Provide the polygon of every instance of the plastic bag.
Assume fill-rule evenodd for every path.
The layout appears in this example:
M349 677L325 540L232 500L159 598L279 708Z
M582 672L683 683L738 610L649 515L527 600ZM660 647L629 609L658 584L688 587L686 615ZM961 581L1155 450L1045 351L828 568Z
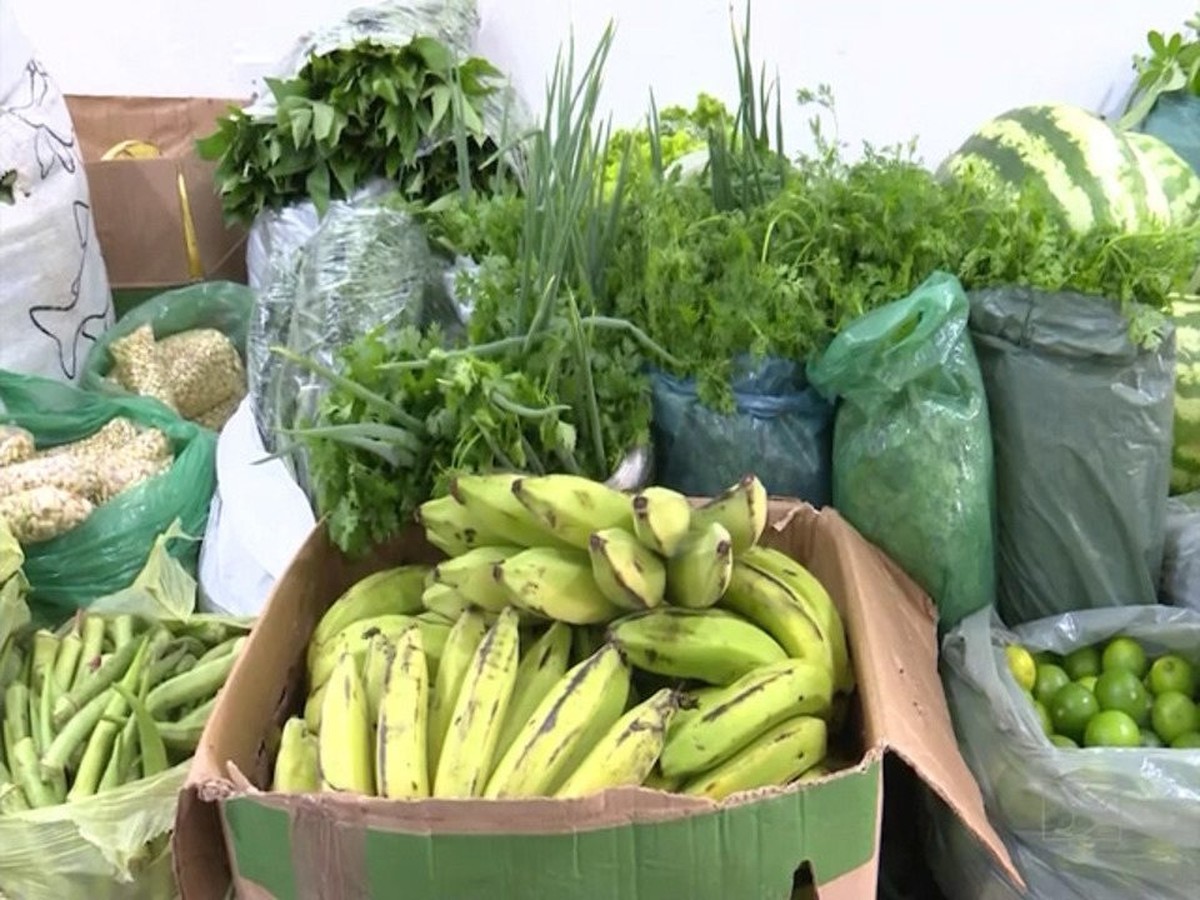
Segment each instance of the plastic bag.
M24 572L31 585L31 600L36 616L57 619L129 584L143 567L156 537L179 518L186 533L197 538L203 534L213 489L216 434L179 418L153 399L129 396L108 396L85 392L66 384L0 370L0 420L30 430L40 448L76 441L91 435L116 416L124 416L137 424L158 428L171 440L176 457L169 470L124 492L100 506L80 525L57 538L25 547ZM197 550L192 542L176 542L171 551L178 558L194 568Z
M1129 338L1129 324L1116 303L1096 297L1015 287L972 292L970 325L989 401L996 465L997 523L997 606L1003 620L1012 625L1080 608L1156 603L1163 547L1165 510L1171 466L1175 352L1173 326L1165 322L1162 342L1154 349L1140 348Z
M1163 749L1058 749L1048 742L1033 707L1008 670L1002 646L1017 641L1032 651L1047 650L1060 654L1122 634L1139 639L1150 653L1176 652L1200 666L1200 613L1160 606L1133 606L1086 610L1032 622L1007 631L988 609L970 616L944 638L942 655L945 687L961 750L981 789L993 825L1006 841L1033 896L1066 900L1126 900L1133 897L1194 899L1200 879L1200 751ZM1006 895L986 893L967 867L955 888L943 887L955 900Z
M1200 491L1168 498L1160 594L1160 599L1163 604L1190 608L1200 612Z
M1163 93L1157 99L1153 108L1137 129L1160 139L1169 146L1200 174L1200 98L1185 90Z
M936 272L909 296L873 310L846 327L810 366L810 379L824 394L842 396L834 431L833 503L852 524L899 563L933 598L943 625L951 625L969 613L993 602L995 587L993 515L993 461L988 409L978 365L967 331L968 301L956 277Z
M745 357L737 361L738 369L732 380L736 411L730 415L716 411L702 404L693 379L681 379L659 371L652 375L653 433L655 482L693 496L714 496L749 472L757 473L770 494L803 498L817 507L829 504L833 407L805 382L803 369L787 359L770 358L758 364Z

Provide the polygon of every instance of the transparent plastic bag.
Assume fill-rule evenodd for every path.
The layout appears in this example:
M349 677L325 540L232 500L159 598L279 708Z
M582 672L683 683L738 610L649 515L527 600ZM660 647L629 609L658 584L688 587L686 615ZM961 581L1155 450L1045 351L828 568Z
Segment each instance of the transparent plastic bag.
M1200 666L1200 613L1161 606L1128 606L1084 610L1035 621L1008 631L990 609L969 616L942 640L943 681L961 750L980 787L992 823L1008 845L1032 895L1057 900L1121 900L1151 896L1160 900L1192 900L1200 883L1200 750L1156 749L1060 749L1048 742L1031 703L1008 671L1003 646L1016 641L1032 651L1047 650L1060 654L1122 634L1138 639L1151 654L1174 651ZM1004 897L990 892L969 873L979 864L967 857L957 872L955 898Z
M1160 596L1161 603L1180 607L1187 607L1200 612L1200 491L1168 498Z
M880 307L849 324L809 366L810 381L826 395L842 397L835 422L833 457L833 504L856 528L894 558L934 599L943 626L993 602L995 586L993 527L993 459L987 399L967 329L968 301L956 277L936 272L907 297Z

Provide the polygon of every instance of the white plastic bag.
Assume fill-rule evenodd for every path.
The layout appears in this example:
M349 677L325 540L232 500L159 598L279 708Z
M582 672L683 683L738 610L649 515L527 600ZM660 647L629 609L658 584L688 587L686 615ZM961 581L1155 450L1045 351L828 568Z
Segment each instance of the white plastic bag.
M0 3L0 328L0 368L73 381L81 373L90 345L113 321L111 295L91 213L86 176L68 109L62 96L19 29L8 4Z

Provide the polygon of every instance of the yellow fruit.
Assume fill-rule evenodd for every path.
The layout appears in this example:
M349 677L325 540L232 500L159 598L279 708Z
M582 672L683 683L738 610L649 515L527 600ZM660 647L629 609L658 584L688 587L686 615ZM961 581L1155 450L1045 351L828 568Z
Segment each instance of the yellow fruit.
M1023 690L1032 692L1037 677L1037 665L1031 653L1025 648L1017 644L1010 644L1005 647L1005 653L1009 669L1018 684Z

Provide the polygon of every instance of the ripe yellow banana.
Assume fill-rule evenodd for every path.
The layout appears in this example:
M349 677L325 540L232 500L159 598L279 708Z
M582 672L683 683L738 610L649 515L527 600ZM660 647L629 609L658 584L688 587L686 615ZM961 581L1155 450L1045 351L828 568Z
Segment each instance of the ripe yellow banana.
M319 790L320 782L318 767L318 740L316 735L310 732L304 720L293 716L286 721L283 728L279 750L276 759L272 791L287 793L314 793Z
M834 669L835 689L847 693L854 689L855 678L849 655L843 621L825 587L806 567L780 551L759 545L748 550L738 561L765 575L770 575L790 589L795 599L806 611L822 632L830 647Z
M304 717L306 725L311 732L315 734L319 731L321 720L321 711L324 695L328 688L328 679L324 684L310 693L306 701L304 712Z
M668 688L659 691L627 712L605 733L556 792L557 797L581 797L614 787L642 784L654 767L662 750L666 731L677 707L676 692Z
M518 733L506 754L498 761L483 795L490 798L546 796L554 792L568 773L574 770L594 744L621 716L628 692L630 672L616 645L608 644L591 657L566 672L545 697Z
M512 483L512 492L521 505L531 512L544 528L572 547L587 551L591 534L596 531L614 527L632 528L632 505L628 496L602 483L580 476L566 474L521 477Z
M366 653L364 657L362 675L367 701L369 721L374 725L377 721L388 668L391 656L394 655L396 643L381 631L369 637ZM416 622L412 621L409 630L417 627Z
M431 774L435 773L444 740L461 686L477 650L488 629L488 624L482 612L472 609L463 613L450 631L436 674L431 694L428 733L429 742L428 757Z
M602 593L614 605L628 609L638 610L656 607L662 603L666 586L666 568L663 562L653 551L642 545L632 533L620 528L611 528L594 532L589 539L589 553L593 576Z
M792 658L803 659L826 667L837 680L833 648L827 636L789 589L779 581L739 562L735 563L729 587L719 605L740 614L773 636Z
M321 790L373 795L375 783L372 748L372 728L368 716L365 692L359 673L359 665L351 654L346 653L339 658L329 679L329 686L323 697L321 718L322 726L318 736L318 759Z
M499 613L509 604L507 593L494 577L494 566L519 552L522 548L511 546L489 546L476 548L464 554L438 564L433 570L433 583L454 589L466 602L493 613Z
M672 557L687 537L691 524L691 505L684 495L668 488L653 486L644 489L632 498L633 524L634 534L642 544L666 558Z
M510 601L519 608L546 618L575 624L605 623L620 614L620 610L608 601L596 583L587 554L577 551L542 547L527 549L495 566L495 575L508 593Z
M417 522L425 531L425 539L448 556L457 556L485 543L488 535L481 533L473 518L464 506L451 496L447 496L425 501L417 509Z
M786 660L754 670L727 687L705 694L686 718L677 718L669 731L659 764L664 774L674 777L690 776L705 771L731 758L763 732L785 720L798 715L824 716L829 712L833 689L832 677L824 667L801 660Z
M518 617L515 610L506 609L480 642L458 694L437 766L433 792L435 797L477 797L482 794L493 767L495 750L511 698L519 661L519 642Z
M376 730L376 785L378 795L389 799L418 799L430 796L427 742L429 680L421 630L414 626L398 638L389 656Z
M671 603L684 608L703 609L715 605L728 587L733 565L733 544L728 530L718 522L714 521L690 535L667 564L667 596Z
M531 644L522 657L518 667L510 702L496 747L495 758L500 759L508 750L516 736L549 691L560 680L567 670L572 640L572 629L563 622L553 622L547 630Z
M694 679L717 685L728 685L757 668L786 659L786 653L770 635L755 625L736 615L717 609L692 610L663 607L648 612L629 615L613 623L609 629L610 638L620 646L632 665L645 671L676 678Z
M413 615L421 610L421 597L430 567L422 565L409 565L384 570L370 575L354 584L332 604L319 621L310 639L307 664L311 667L324 646L345 629L360 621L384 615Z
M516 545L524 547L555 546L560 543L553 533L545 529L537 518L519 502L513 492L513 486L522 476L512 473L493 473L474 475L459 475L451 484L451 493L467 511L470 520L485 537L479 544Z
M713 522L718 522L724 526L731 536L734 553L739 554L755 544L765 529L768 511L768 495L761 481L755 475L746 475L738 482L692 512L692 529L696 530L706 527Z
M354 659L361 674L366 658L367 649L373 636L379 633L393 640L416 621L415 617L408 615L394 615L388 614L361 620L348 626L328 641L321 645L309 668L310 682L310 692L314 691L326 682L343 654L349 653Z
M705 796L718 801L738 792L770 786L786 785L823 760L827 750L827 727L824 721L816 717L798 716L787 720L768 730L732 758L685 784L681 791L686 794Z

